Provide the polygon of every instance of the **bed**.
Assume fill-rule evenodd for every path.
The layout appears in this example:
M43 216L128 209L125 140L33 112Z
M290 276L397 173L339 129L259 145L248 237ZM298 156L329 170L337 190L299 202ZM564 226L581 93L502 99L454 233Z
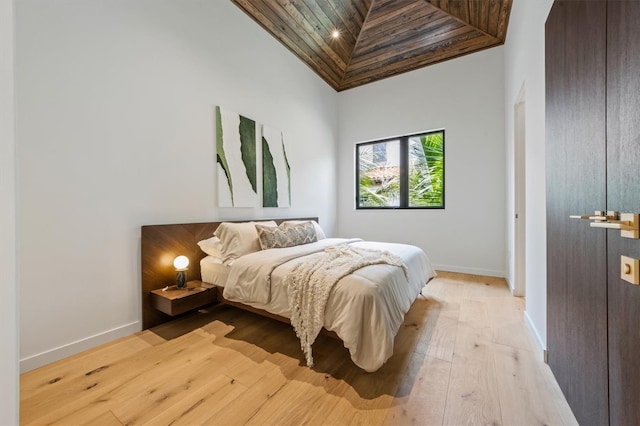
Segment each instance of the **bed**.
M306 268L319 268L318 258L339 250L362 254L375 264L353 265L353 271L330 286L320 326L337 336L349 351L352 361L365 371L373 372L380 368L393 353L394 339L410 307L428 281L436 275L426 255L420 248L410 245L364 241L357 239L326 238L315 218L306 218L289 224L287 220L263 221L259 228L277 226L281 228L293 225L298 229L304 227L310 236L309 222L313 224L316 238L306 243L272 247L268 244L264 247L259 246L261 236L256 231L255 236L247 233L261 222L221 222L207 235L193 236L201 251L198 272L202 281L218 288L219 300L279 319L291 319L307 357L307 363L312 365L311 347L308 341L309 353L305 351L305 340L298 330L301 323L306 325L314 321L300 319L299 307L291 301L292 278ZM222 231L226 228L243 229L244 236L239 242L237 233L231 238ZM372 253L386 253L387 261L376 261ZM336 267L326 266L335 273ZM145 245L143 227L143 250ZM269 233L278 231L269 229Z

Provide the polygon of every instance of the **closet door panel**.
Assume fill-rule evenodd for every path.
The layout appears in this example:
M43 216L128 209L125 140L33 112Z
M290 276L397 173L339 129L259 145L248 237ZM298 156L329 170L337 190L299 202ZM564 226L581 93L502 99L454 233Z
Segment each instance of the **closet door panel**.
M546 25L546 87L547 229L547 279L549 364L579 423L583 425L602 425L608 422L606 243L606 230L591 228L586 221L569 219L570 214L592 214L606 206L606 6L606 1L562 1L554 3Z
M608 207L619 211L640 213L640 1L609 1L608 6L607 40L608 44L607 93L607 157ZM630 284L620 278L620 255L640 259L640 240L621 238L619 231L609 230L608 237L609 277L608 282L609 314L609 358L610 418L612 425L640 425L640 286Z

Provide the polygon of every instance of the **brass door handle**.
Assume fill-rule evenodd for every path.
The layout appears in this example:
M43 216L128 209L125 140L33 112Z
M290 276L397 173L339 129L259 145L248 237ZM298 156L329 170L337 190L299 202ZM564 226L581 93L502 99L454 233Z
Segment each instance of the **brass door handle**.
M580 215L570 215L570 218L574 219L593 220L606 220L606 216L600 216Z
M597 227L604 228L625 230L629 229L633 229L633 221L625 221L617 220L613 221L614 220L610 221L594 222L589 225L592 227Z
M637 239L640 238L640 215L636 213L624 213L620 214L615 211L596 211L594 215L571 215L570 218L588 220L592 220L589 226L599 228L616 229L621 230L621 237Z
M595 211L593 215L570 215L570 218L576 219L591 220L599 221L612 220L617 220L619 215L617 211Z

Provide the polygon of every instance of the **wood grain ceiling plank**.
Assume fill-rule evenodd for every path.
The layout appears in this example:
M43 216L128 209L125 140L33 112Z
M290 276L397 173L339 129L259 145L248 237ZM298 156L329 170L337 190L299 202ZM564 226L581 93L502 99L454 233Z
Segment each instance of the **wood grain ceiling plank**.
M279 28L288 26L293 34L296 34L297 38L294 42L301 49L308 52L312 56L320 59L316 62L317 66L322 67L327 71L333 73L337 79L342 78L347 64L340 57L324 39L318 37L318 33L312 30L308 32L304 26L305 20L300 22L289 14L288 8L294 13L294 9L289 7L291 0L260 0L265 4L266 8L271 10L272 14L270 17Z
M476 0L468 0L469 16L469 23L473 26L479 29L480 17L480 1Z
M306 45L304 41L292 31L288 24L283 23L280 18L274 19L274 15L270 8L265 8L264 2L259 2L260 9L250 0L231 0L265 29L275 37L286 47L302 60L309 66L322 78L331 86L337 89L343 76L337 74L335 69L326 64L324 60ZM273 22L273 18L277 23Z
M340 0L330 0L326 2L328 7L330 7L337 16L342 24L337 26L347 30L353 41L351 47L353 47L361 31L363 22L360 20L358 11L353 4L349 3L348 4Z
M478 2L479 9L479 19L476 27L482 31L486 32L488 31L489 11L490 10L489 5L489 0L482 0Z
M422 3L421 1L411 0L390 0L384 1L380 0L376 0L363 27L365 29L378 26L396 19L408 13L417 11L425 7L431 7L426 3Z
M490 0L425 0L430 4L464 23L472 26L490 35L495 36L494 34L488 32L489 27L490 5Z
M315 71L336 90L342 90L421 67L437 62L503 43L506 35L512 0L231 0ZM341 37L335 40L328 36L336 28L342 31Z
M354 36L348 31L344 31L344 27L341 26L341 20L334 10L324 11L328 6L327 2L323 0L307 0L300 2L304 10L301 9L302 14L324 32L326 32L327 39L340 53L341 57L345 63L348 63L353 47L355 44L358 33ZM332 34L336 29L340 31L340 37L333 39Z
M500 16L496 36L503 44L505 42L507 33L510 13L512 5L512 0L503 0L502 5L500 12Z
M396 49L387 49L381 50L374 54L365 55L354 59L347 73L346 77L352 76L364 71L367 71L376 67L382 67L404 59L408 55L413 57L421 53L435 51L440 44L449 42L452 38L467 35L470 31L467 27L461 27L456 32L450 31L445 35L433 38L429 38L428 46L424 38L421 44L419 41L414 43L412 48L406 46Z
M483 33L488 36L496 39L501 45L505 40L500 40L494 35L460 18L452 14L446 14L453 19L457 20L464 25L469 25L470 27L482 32ZM479 16L480 23L478 23L482 28L488 27L489 23L488 20L490 15L484 16L481 14L485 12L480 11ZM477 1L477 4L481 7L485 7L487 13L491 12L490 11L490 5L489 0L467 0L473 2ZM512 0L505 0L510 1Z
M340 81L344 73L345 64L340 62L337 55L328 54L323 50L322 46L317 43L313 35L308 33L301 24L296 20L291 18L286 9L280 2L289 3L291 0L260 0L265 7L261 9L264 15L294 43L296 48L306 53L307 56L312 59L313 63L325 71L336 81Z
M487 33L492 35L495 37L498 33L498 24L500 16L499 17L502 4L502 0L490 0L489 3Z
M429 45L434 42L454 36L462 28L467 28L466 32L471 28L448 16L443 15L438 19L429 23L424 23L403 33L395 34L385 38L379 37L373 40L373 44L367 45L367 49L361 49L359 45L351 60L350 67L364 60L374 59L382 54L389 52L399 52L406 49L414 49Z
M368 52L373 48L380 47L375 43L380 43L380 41L389 40L397 38L401 39L403 34L427 30L429 27L436 28L440 25L450 21L450 17L442 12L436 9L431 10L422 8L419 12L403 15L402 17L381 25L374 27L364 27L362 35L357 50L360 54Z
M448 43L446 40L441 47L429 55L424 55L418 54L414 57L407 57L403 60L393 62L394 58L389 62L382 63L379 67L375 67L363 72L355 74L349 74L345 79L340 87L340 91L360 86L375 81L379 80L447 60L492 47L498 44L493 37L477 32L474 34L469 34L467 40L462 40L458 43Z
M363 23L367 17L372 6L373 0L337 0L350 5L354 5L357 10L360 18Z
M323 54L328 56L339 68L343 72L346 70L347 62L350 57L350 51L346 51L338 42L330 43L334 40L331 35L331 24L327 27L325 22L320 22L302 1L290 0L277 0L278 4L289 14L297 28L293 28L299 33L306 33L314 41L316 46L309 46L315 50L319 47L322 50Z
M386 62L391 58L397 58L404 59L405 55L415 56L417 52L421 52L426 53L434 51L434 46L439 46L443 43L450 43L460 37L467 37L471 34L478 31L468 26L462 26L457 22L452 21L449 26L443 26L437 33L425 34L419 34L407 40L400 46L392 46L353 58L346 76L355 74L361 69L367 69Z
M450 14L467 23L470 23L468 4L467 0L449 0L449 12Z
M424 14L414 14L406 15L394 22L367 29L363 32L363 36L361 42L358 46L358 51L363 52L368 50L377 43L398 37L400 38L403 34L429 31L433 31L437 28L445 23L450 21L450 18L445 14L439 11L435 11Z
M370 7L367 9L367 13L364 16L362 20L363 23L359 34L355 44L352 50L351 58L350 59L349 64L345 73L348 72L350 65L351 59L353 58L353 54L357 51L358 45L360 43L363 32L363 28L369 18L369 16L372 10L373 6L373 1L375 0L362 0L368 3ZM344 76L343 74L343 78L344 80ZM338 91L341 89L337 89Z

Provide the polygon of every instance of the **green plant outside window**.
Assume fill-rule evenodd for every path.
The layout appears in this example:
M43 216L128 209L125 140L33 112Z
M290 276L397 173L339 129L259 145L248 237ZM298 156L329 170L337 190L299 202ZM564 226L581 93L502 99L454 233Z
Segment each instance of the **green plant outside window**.
M356 146L357 175L356 198L357 209L384 209L413 208L444 209L444 130L440 130L379 141L363 143Z

